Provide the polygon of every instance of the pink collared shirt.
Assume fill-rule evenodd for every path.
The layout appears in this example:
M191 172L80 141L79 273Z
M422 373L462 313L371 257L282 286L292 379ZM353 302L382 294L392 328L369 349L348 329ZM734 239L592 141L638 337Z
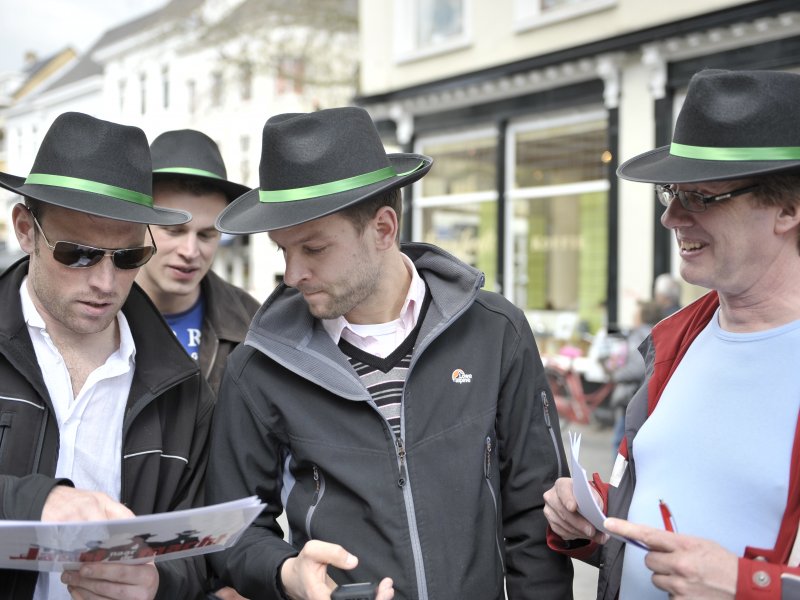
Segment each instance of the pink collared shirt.
M416 326L425 297L426 291L425 283L419 275L412 261L404 254L400 254L411 276L411 280L406 297L398 318L390 322L377 324L350 324L344 316L333 319L322 319L323 326L335 344L342 338L353 345L370 354L384 358L397 348L413 330Z

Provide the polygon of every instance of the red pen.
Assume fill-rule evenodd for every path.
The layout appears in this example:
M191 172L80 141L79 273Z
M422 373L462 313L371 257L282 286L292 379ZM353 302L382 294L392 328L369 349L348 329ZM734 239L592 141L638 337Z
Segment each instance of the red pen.
M665 529L670 532L675 532L676 530L673 517L667 505L663 500L659 499L659 507L664 525Z

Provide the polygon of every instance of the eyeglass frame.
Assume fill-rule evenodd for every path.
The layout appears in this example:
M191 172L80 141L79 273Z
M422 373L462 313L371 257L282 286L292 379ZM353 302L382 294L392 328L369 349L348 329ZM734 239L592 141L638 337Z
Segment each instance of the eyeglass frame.
M664 207L669 207L673 200L677 198L683 208L689 212L699 213L707 210L709 204L726 200L739 195L749 193L760 187L760 184L752 184L745 187L715 195L705 195L697 191L675 190L672 183L664 185L656 185L655 190L659 201ZM696 198L697 203L693 204L689 197Z
M101 248L75 242L61 240L57 240L54 244L50 243L34 213L29 209L32 218L38 230L41 234L47 247L53 254L54 258L58 263L70 268L79 269L90 268L99 264L106 256L110 257L115 268L122 270L131 270L140 268L150 260L157 252L157 247L149 225L146 226L152 242L151 246L142 246L112 249L108 248ZM103 252L103 256L96 262L86 265L67 264L59 260L55 254L58 244L68 244L73 246L77 249L85 249ZM144 249L146 248L152 248L153 250L149 257L142 263L136 266L126 267L119 266L114 258L121 252Z

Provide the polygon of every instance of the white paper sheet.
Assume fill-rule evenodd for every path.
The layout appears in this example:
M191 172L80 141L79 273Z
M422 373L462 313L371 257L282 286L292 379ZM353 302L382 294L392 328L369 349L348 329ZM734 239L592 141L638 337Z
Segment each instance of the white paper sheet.
M643 549L648 550L647 546L638 541L609 532L604 526L604 522L607 517L603 512L602 508L597 502L591 490L586 472L579 462L581 434L570 431L568 435L570 448L570 468L573 485L573 492L575 496L580 514L586 518L596 529L626 543L630 543Z
M116 562L132 564L175 559L222 550L234 544L244 531L261 512L265 505L254 496L207 507L149 515L117 520L82 522L0 521L0 568L40 571L58 571L77 568L83 562Z

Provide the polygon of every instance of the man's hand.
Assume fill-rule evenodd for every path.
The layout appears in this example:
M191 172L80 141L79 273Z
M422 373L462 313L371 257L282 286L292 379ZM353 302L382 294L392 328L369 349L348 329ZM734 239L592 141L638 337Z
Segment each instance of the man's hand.
M155 597L159 583L158 571L153 563L132 565L104 563L93 563L81 566L78 571L66 571L62 574L61 581L66 584L74 600L104 600L108 599L123 600L151 600Z
M226 587L215 591L214 594L221 600L248 600L239 595L237 591L230 587Z
M355 568L359 560L339 545L313 540L306 543L298 556L286 560L281 567L280 574L282 584L287 596L293 600L330 600L330 594L336 588L336 584L327 574L328 564L343 570L349 570ZM391 600L394 596L393 583L391 579L385 578L380 583L376 596L376 600Z
M636 524L620 519L610 518L605 521L605 527L611 532L643 542L651 549L646 555L645 564L653 573L652 580L655 586L669 593L671 600L692 599L732 600L735 596L738 570L738 557L714 542L700 538L677 534L658 529Z
M43 508L41 521L79 521L102 520L130 518L135 516L128 508L101 492L77 489L67 486L55 486L48 495Z
M601 544L605 543L609 539L605 533L597 531L594 526L579 513L577 501L574 495L571 478L558 478L551 489L544 493L545 506L544 514L548 521L552 530L564 540L589 539ZM600 506L603 500L593 488L592 492Z

